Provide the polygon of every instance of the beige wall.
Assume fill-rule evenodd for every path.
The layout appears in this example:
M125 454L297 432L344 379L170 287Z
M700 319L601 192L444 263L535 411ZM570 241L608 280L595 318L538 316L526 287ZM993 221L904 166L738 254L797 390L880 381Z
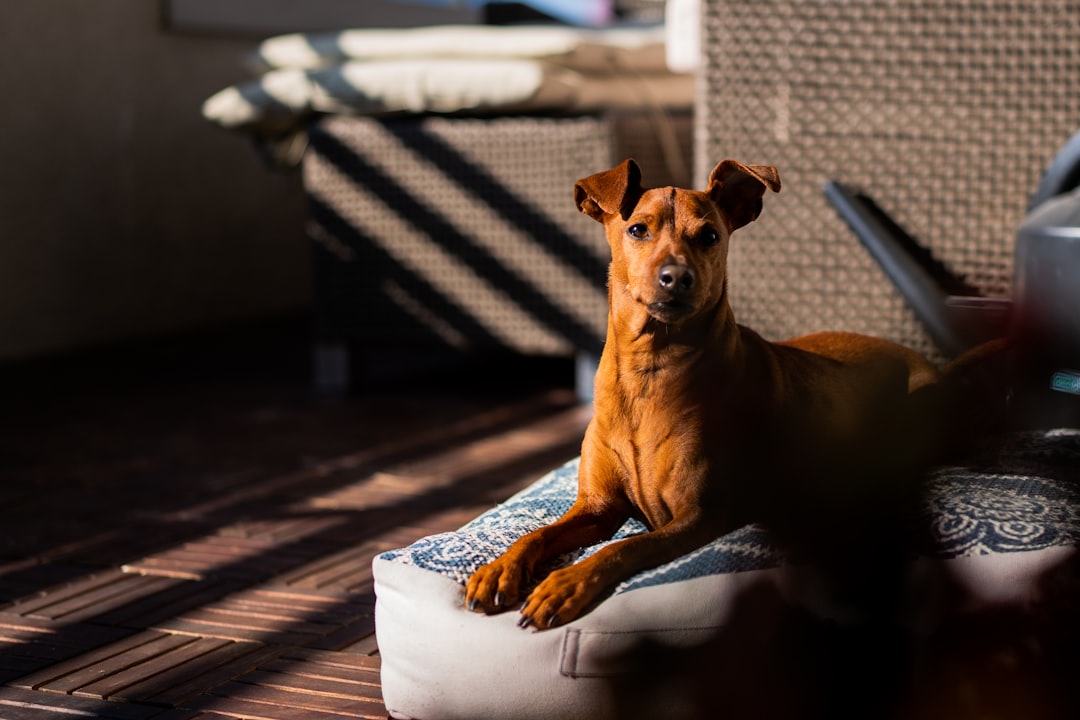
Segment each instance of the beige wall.
M304 202L297 174L266 169L246 139L208 124L200 115L201 101L217 90L247 77L241 60L253 40L188 36L161 31L160 4L152 0L3 0L0 9L0 361L182 330L223 326L240 319L303 309L309 302L308 248L303 234Z

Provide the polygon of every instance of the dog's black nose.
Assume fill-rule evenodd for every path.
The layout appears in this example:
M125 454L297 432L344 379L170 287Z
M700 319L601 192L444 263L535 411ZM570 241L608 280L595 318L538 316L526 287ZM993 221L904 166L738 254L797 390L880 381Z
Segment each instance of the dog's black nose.
M685 265L672 263L664 265L659 269L658 276L658 284L662 289L677 293L688 291L693 286L694 280L694 275L691 269Z

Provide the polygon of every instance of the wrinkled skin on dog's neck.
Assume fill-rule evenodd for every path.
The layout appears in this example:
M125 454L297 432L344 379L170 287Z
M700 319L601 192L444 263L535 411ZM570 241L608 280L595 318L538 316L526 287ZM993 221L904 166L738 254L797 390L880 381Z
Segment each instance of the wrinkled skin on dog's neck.
M639 306L638 330L632 335L620 335L609 330L606 346L611 349L621 374L629 372L644 376L670 370L682 363L696 363L695 358L717 362L729 361L738 356L737 346L739 338L733 313L727 301L726 288L721 291L720 299L692 317L676 322L667 322L652 316L640 302L625 297L620 301Z

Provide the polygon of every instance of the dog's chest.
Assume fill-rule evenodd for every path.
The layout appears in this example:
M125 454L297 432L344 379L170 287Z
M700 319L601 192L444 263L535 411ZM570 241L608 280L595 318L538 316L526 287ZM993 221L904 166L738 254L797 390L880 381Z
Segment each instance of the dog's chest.
M606 443L617 460L620 479L627 497L637 507L645 521L653 527L659 527L669 521L673 514L672 508L700 501L715 469L712 460L716 447L709 447L713 428L708 427L709 418L701 408L692 404L631 402L624 403L622 410L607 423Z

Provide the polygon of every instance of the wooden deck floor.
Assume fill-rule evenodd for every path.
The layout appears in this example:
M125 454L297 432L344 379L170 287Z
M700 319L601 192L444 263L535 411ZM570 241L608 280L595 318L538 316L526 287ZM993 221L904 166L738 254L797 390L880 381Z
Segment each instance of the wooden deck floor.
M219 367L212 351L195 357L151 353L119 364L103 356L85 364L65 361L5 375L0 457L0 718L220 719L318 720L387 717L381 698L370 563L374 554L459 525L576 453L589 411L575 401L570 370L551 363L498 361L509 381L495 381L495 366L391 377L345 399L318 398L310 391L300 356L274 360L272 343L266 354Z

